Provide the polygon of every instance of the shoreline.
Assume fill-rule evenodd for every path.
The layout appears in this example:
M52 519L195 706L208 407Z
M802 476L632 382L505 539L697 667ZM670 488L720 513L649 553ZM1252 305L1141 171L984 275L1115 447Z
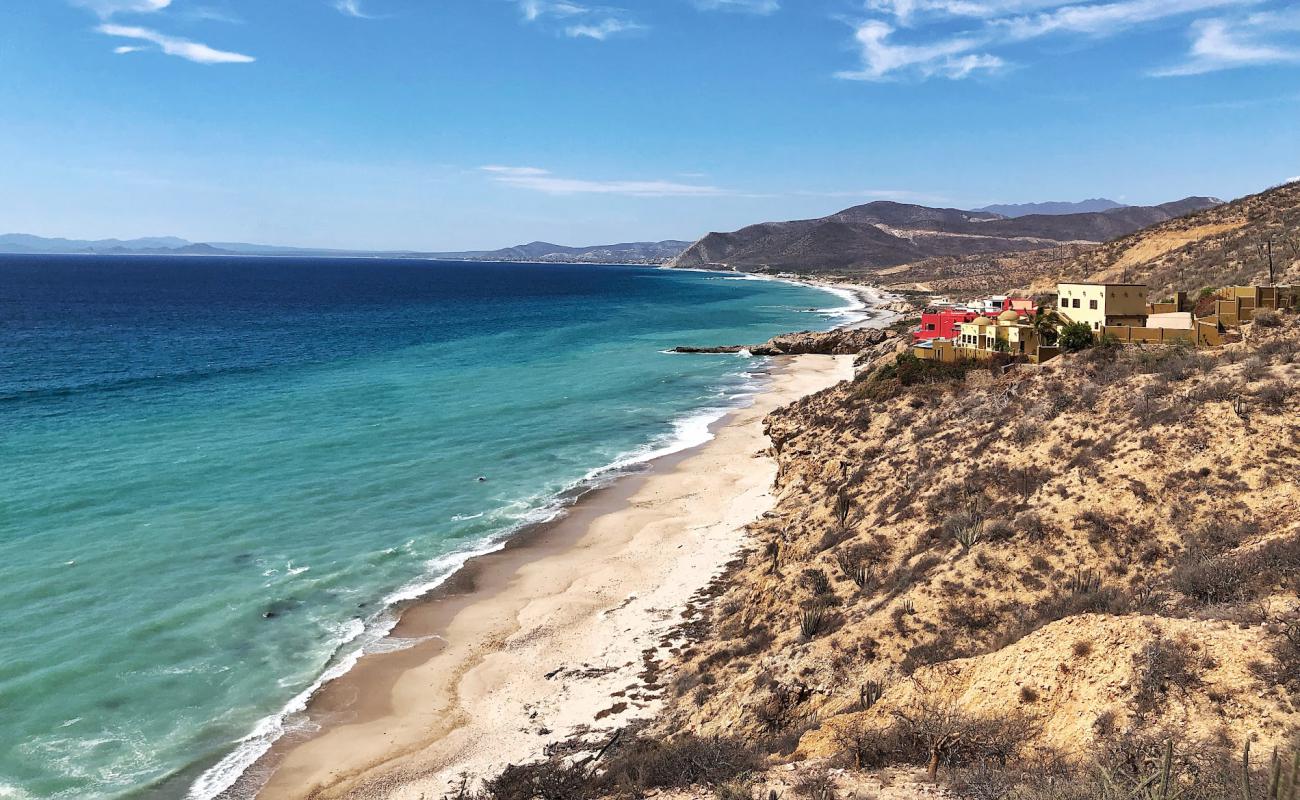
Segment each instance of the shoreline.
M750 405L732 411L710 426L715 438L704 444L654 460L646 469L589 492L561 518L510 539L501 550L472 558L437 590L407 606L386 638L411 646L364 656L346 673L325 684L306 704L311 733L287 733L219 796L224 798L409 797L446 790L461 769L487 776L508 764L542 756L545 747L585 731L613 730L655 713L657 686L643 674L650 663L669 654L662 638L681 621L677 613L726 566L745 539L743 528L771 507L775 463L762 455L768 446L761 421L771 410L852 376L852 357L801 356L779 364ZM489 749L473 746L489 735L494 743Z

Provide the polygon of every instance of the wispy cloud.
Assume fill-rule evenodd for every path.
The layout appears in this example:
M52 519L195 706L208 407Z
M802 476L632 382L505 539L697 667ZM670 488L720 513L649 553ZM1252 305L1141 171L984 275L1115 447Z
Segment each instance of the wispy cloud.
M1269 0L1111 0L1107 2L1069 2L1065 0L865 0L867 13L877 15L855 24L855 39L861 59L861 68L837 73L842 79L872 81L938 77L959 79L1002 69L1010 65L999 49L1047 36L1113 37L1141 26L1206 12L1259 5ZM1242 48L1238 60L1259 59L1266 54ZM1227 46L1215 48L1211 42L1210 49L1227 52Z
M167 8L172 4L172 0L73 0L74 4L88 9L104 18L123 13L136 13L141 14L158 12Z
M1300 14L1300 6L1283 12L1261 12L1238 19L1218 18L1199 20L1192 25L1191 32L1193 41L1187 59L1180 64L1156 70L1152 74L1158 77L1190 76L1228 69L1275 64L1300 63Z
M518 188L555 195L599 194L638 197L698 197L728 195L732 193L718 187L661 180L628 180L600 181L560 177L542 168L490 165L479 168L496 182Z
M644 30L646 26L636 21L627 9L605 6L589 6L567 0L515 0L525 21L532 23L545 24L571 38L585 38L603 41L618 34Z
M362 8L361 0L334 0L333 4L335 9L346 16L361 19L375 19Z
M840 72L835 75L841 79L869 81L891 80L904 73L925 78L940 76L955 79L965 78L977 71L994 71L1004 67L1005 63L1000 57L987 53L971 52L982 45L982 39L970 36L962 36L915 45L893 43L891 40L897 29L884 21L872 20L859 25L855 33L862 63L860 69Z
M589 38L602 41L615 34L642 29L642 25L624 20L611 18L588 24L577 24L566 27L565 31L566 35L572 38Z
M779 0L695 0L695 5L702 10L709 11L719 11L736 12L763 15L768 15L774 13L780 9Z
M163 53L202 64L250 63L256 61L254 57L238 53L219 50L204 44L164 34L148 28L105 23L96 28L99 32L110 36L140 40L156 45ZM125 50L119 46L114 52L135 52L138 48Z

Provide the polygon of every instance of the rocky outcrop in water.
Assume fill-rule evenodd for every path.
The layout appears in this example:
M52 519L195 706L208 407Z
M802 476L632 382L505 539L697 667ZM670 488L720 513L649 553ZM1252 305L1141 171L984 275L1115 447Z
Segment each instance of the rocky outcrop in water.
M814 355L855 355L897 336L894 332L877 329L839 329L825 332L807 331L776 336L761 344L706 347L676 347L673 352L695 354L714 354L737 353L747 350L754 355L763 356Z

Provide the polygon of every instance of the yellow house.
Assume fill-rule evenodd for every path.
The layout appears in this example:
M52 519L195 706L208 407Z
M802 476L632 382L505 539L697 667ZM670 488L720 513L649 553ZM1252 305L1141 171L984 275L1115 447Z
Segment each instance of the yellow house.
M999 352L1017 356L1037 357L1039 338L1032 326L1020 323L1020 316L1014 311L1003 311L995 321L982 316L970 322L960 324L958 335L954 337L953 344L959 356L967 358L983 358Z
M1085 322L1096 332L1101 332L1105 326L1124 326L1145 327L1147 318L1146 285L1139 284L1061 283L1058 287L1057 313L1073 322Z

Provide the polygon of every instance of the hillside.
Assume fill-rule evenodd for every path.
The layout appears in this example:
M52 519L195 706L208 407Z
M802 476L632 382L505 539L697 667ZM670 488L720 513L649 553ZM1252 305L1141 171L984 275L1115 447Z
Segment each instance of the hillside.
M1129 792L1165 773L1186 800L1242 796L1242 742L1253 742L1250 778L1256 797L1266 796L1271 748L1289 764L1300 745L1300 505L1292 478L1300 468L1300 320L1291 312L1246 327L1242 341L1211 352L1177 348L1100 348L1004 372L896 360L893 340L864 352L859 377L773 413L767 423L778 463L777 507L751 527L751 545L686 611L672 658L661 664L647 651L644 684L627 696L662 692L668 706L648 731L627 730L595 770L554 761L509 772L480 796L491 798L642 796L662 788L679 789L670 798L755 797L781 786L802 797L833 798L835 786L906 800L936 796L935 778L958 797L1064 800L1157 796ZM537 794L547 785L566 787L562 795Z
M1107 243L1070 265L1071 274L1084 274L1097 281L1145 282L1159 295L1178 289L1195 290L1202 287L1269 282L1270 248L1276 283L1300 282L1300 182L1294 182L1150 227Z
M1068 243L1100 243L1220 202L1211 198L1191 198L1154 207L1124 207L1104 212L1057 215L1037 214L1011 218L992 213L933 208L882 201L854 207L820 219L756 224L735 232L708 234L671 262L671 266L729 268L750 271L832 272L871 277L888 268L937 257L954 257L1048 249Z

